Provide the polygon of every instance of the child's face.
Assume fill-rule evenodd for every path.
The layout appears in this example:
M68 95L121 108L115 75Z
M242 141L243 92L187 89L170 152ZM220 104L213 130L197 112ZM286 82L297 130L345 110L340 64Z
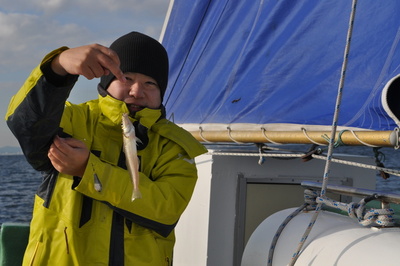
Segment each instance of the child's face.
M144 108L158 109L161 105L161 96L159 87L156 81L152 78L148 76L138 73L133 73L129 72L124 74L127 83L123 83L117 79L114 79L110 84L107 90L109 94L113 97L126 103L129 110L132 113L138 112Z

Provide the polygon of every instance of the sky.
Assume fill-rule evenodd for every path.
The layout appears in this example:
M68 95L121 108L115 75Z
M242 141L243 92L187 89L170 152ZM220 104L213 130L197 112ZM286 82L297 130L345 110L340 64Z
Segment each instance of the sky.
M97 43L108 46L117 38L131 31L138 31L159 39L169 5L170 0L43 0L0 0L0 112L1 116L0 131L0 147L7 146L20 146L8 128L5 121L5 116L10 99L19 89L33 68L37 66L47 53L62 46L75 47L93 43ZM68 100L74 103L78 103L97 98L97 85L99 80L95 79L90 81L81 76L72 91Z

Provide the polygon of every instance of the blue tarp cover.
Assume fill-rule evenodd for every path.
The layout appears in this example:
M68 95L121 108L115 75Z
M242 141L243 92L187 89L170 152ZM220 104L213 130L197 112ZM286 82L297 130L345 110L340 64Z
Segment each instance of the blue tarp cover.
M255 0L175 0L162 41L170 56L170 81L164 100L168 117L172 114L176 123L183 124L189 123L200 124L204 123L297 124L331 126L342 66L351 10L351 1L326 0L322 1L312 0L297 1ZM354 26L339 118L339 126L378 130L391 130L397 125L383 110L381 99L382 90L389 80L400 73L400 21L399 17L400 0L361 0L357 4Z

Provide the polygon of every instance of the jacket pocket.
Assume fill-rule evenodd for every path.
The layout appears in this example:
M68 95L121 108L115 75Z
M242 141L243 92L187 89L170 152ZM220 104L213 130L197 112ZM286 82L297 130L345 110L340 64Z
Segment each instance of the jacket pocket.
M24 265L34 266L38 265L39 266L41 261L40 259L42 254L43 248L43 243L39 241L36 244L32 254L31 255L27 265L25 262Z

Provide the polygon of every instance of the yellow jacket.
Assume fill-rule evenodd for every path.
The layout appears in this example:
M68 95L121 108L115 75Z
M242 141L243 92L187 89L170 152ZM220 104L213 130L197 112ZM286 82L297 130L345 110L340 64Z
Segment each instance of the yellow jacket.
M160 110L145 109L137 113L132 121L138 124L139 132L145 143L138 151L140 162L140 190L143 198L131 202L132 184L125 163L122 148L121 114L129 111L124 103L109 96L99 96L100 99L77 105L65 102L77 78L72 76L55 85L43 73L43 66L56 54L67 48L61 48L48 55L43 61L31 74L19 92L12 99L6 117L8 125L18 139L28 161L34 168L43 172L43 182L36 194L29 242L24 259L24 265L170 265L172 261L172 252L175 241L174 228L191 197L197 178L196 167L193 158L207 151L189 133L162 117ZM71 137L84 141L91 151L88 163L83 178L79 178L58 173L51 165L47 156L47 151L55 134L65 137ZM99 179L103 189L98 193L94 186L95 176Z

